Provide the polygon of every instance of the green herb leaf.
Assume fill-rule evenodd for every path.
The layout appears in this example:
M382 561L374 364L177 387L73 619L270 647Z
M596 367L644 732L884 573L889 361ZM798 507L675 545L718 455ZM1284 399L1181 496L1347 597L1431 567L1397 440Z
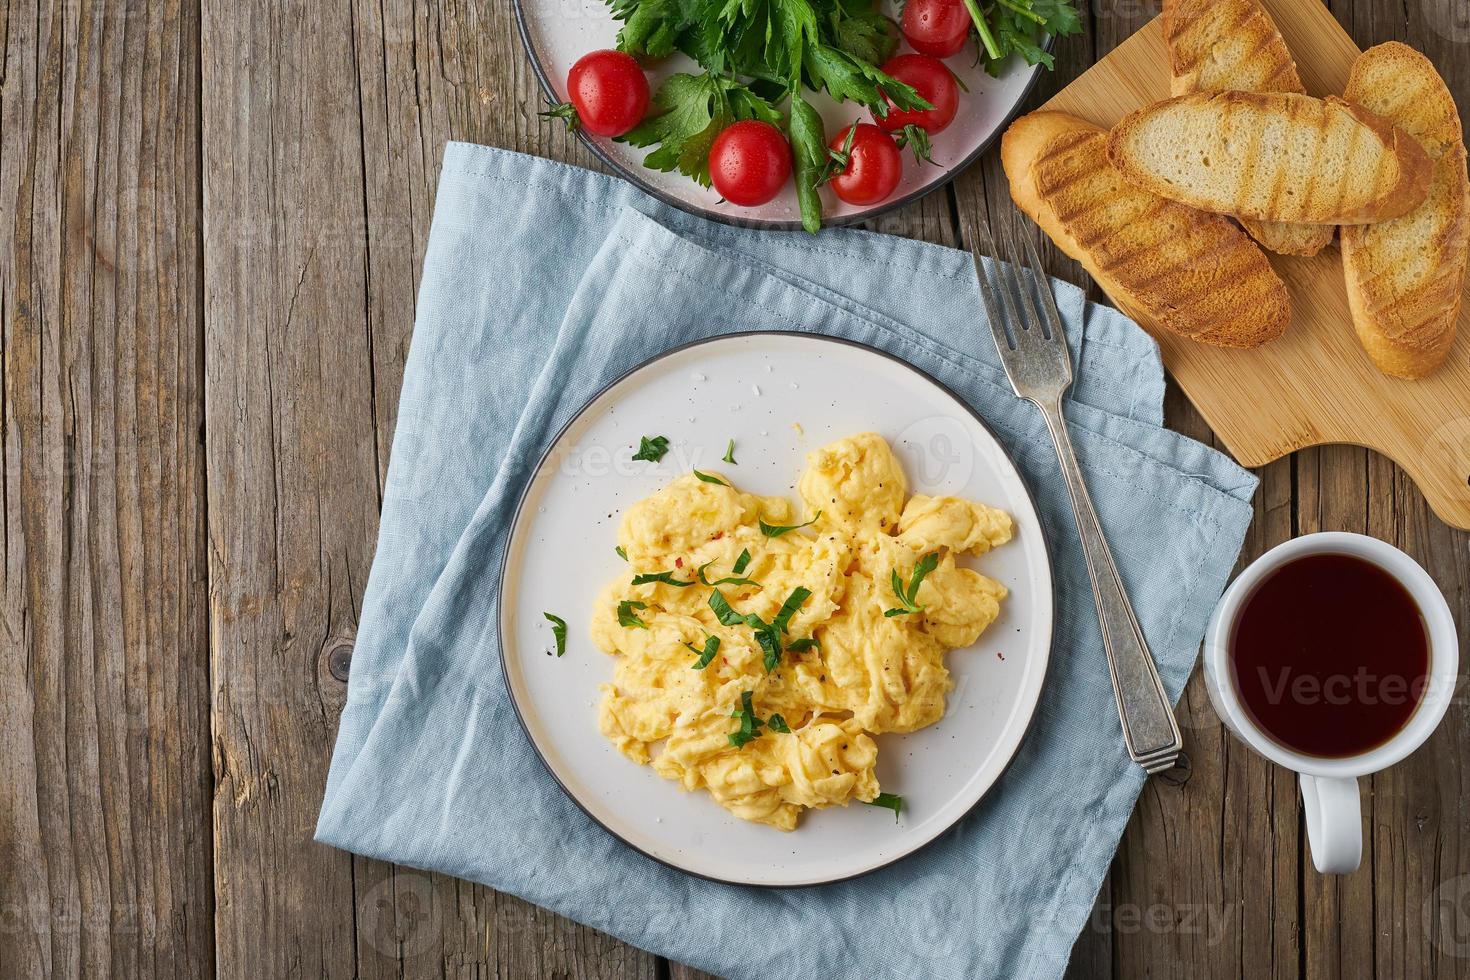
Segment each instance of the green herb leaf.
M772 628L783 633L787 631L788 624L796 612L813 593L804 587L795 587L780 608L771 624Z
M747 549L743 549L741 553L737 558L732 570L737 575L742 574L748 566L752 557Z
M732 717L740 719L740 727L728 736L731 745L738 749L759 736L762 723L755 715L752 702L753 692L747 690L741 694L741 705L732 713Z
M552 623L552 629L556 645L556 656L561 657L565 652L567 633L567 623L561 618L548 612L543 612L544 618Z
M760 589L760 583L748 577L734 576L722 578L712 581L705 576L705 569L715 562L711 561L697 568L697 578L703 585L712 587L723 585L743 586L748 585Z
M798 639L786 644L786 651L795 653L804 652L811 649L820 649L820 643L813 637Z
M696 583L692 580L684 581L674 578L674 572L669 571L654 573L646 573L635 575L631 582L632 586L656 583L660 583L683 589Z
M614 548L616 554L625 561L628 561L628 557L625 551L621 545L619 545Z
M745 616L734 611L720 591L716 589L711 594L708 604L721 624L727 626L735 626L745 624Z
M875 6L866 7L858 5L851 9L838 2L831 13L835 25L833 45L860 61L882 65L893 55L899 44L899 26Z
M619 603L617 610L619 624L626 628L649 628L647 623L638 617L634 611L647 608L645 603L632 600L624 600Z
M902 797L898 795L884 792L879 794L873 801L863 801L867 805L891 809L895 815L895 822L897 822L903 803Z
M800 94L792 95L789 130L794 160L794 175L803 228L813 235L821 229L823 206L817 188L825 176L828 152L823 121L819 113Z
M764 536L775 538L791 531L810 526L820 518L822 512L818 511L813 518L801 524L789 526L770 525L762 519L758 519L759 527Z
M778 713L773 713L768 719L767 724L770 729L775 732L788 734L792 732L784 717Z
M921 96L915 88L890 76L874 65L854 58L835 47L820 44L806 47L805 69L813 89L825 88L836 101L854 101L862 104L881 117L885 117L892 106L904 111L933 109L933 105Z
M763 665L766 672L770 673L779 665L782 653L781 642L779 631L765 624L755 625L760 622L758 618L753 616L748 616L746 620L755 619L755 623L750 624L754 628L757 641L763 652Z
M884 612L885 618L922 611L924 607L917 604L916 599L919 588L924 578L937 567L939 556L938 551L922 556L916 564L909 583L906 588L896 568L892 570L891 586L900 603L899 607L889 609Z
M641 437L639 451L630 458L637 460L659 462L667 452L669 441L667 437L659 435L651 438L646 436Z
M727 482L716 476L696 470L691 471L702 482L724 486L730 486Z
M734 457L734 440L730 439L727 445L727 449L722 461L732 465L738 465Z
M710 635L706 637L703 651L686 642L682 643L700 657L693 665L693 669L703 669L709 665L719 650L720 640L719 636Z
M716 136L735 121L756 118L778 126L782 120L779 110L740 81L723 75L678 73L669 77L653 96L652 103L656 113L617 140L639 147L658 145L644 160L644 167L664 172L677 171L694 179L704 187L710 186L708 154Z

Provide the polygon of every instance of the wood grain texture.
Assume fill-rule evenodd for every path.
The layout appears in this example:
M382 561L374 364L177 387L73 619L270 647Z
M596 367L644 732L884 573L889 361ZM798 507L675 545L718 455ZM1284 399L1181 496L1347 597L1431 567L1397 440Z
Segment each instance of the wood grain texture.
M213 970L205 588L200 375L197 10L172 2L118 6L43 2L11 4L6 11L0 96L0 224L8 230L0 277L3 438L3 586L0 596L0 975L7 977L201 977Z
M11 236L0 265L3 587L0 591L0 772L0 977L564 977L702 980L706 977L482 886L346 855L310 842L344 690L325 660L355 634L444 141L468 139L594 167L582 144L534 115L541 99L504 0L199 3L147 0L107 6L36 0L7 8L0 79L0 221ZM1310 869L1294 781L1222 732L1196 675L1181 705L1189 764L1149 785L1075 950L1068 977L1457 976L1470 974L1470 804L1462 802L1470 722L1463 695L1423 750L1364 786L1365 869L1327 882ZM1317 529L1365 530L1409 550L1441 584L1461 624L1470 620L1470 536L1443 526L1403 471L1365 449L1311 448L1266 466L1243 562L1291 535ZM1338 0L1331 9L1359 47L1400 38L1439 64L1462 107L1470 104L1470 16L1461 0ZM1014 218L993 152L946 190L871 223L873 229L968 248L978 222ZM1058 45L1059 71L1041 81L1034 107L1153 17L1151 1L1099 0L1084 6L1086 33ZM1165 407L1173 428L1220 443L1176 386ZM1054 273L1083 283L1078 267L1045 243L1042 253ZM1444 433L1448 451L1470 452L1470 423ZM1290 21L1282 25L1294 48L1310 38ZM1331 82L1303 67L1309 89Z

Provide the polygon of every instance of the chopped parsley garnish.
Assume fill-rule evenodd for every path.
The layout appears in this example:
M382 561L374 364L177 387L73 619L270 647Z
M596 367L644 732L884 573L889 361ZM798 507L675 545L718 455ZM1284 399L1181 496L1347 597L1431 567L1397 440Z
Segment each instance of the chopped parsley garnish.
M616 554L626 562L628 558L626 553L622 546L619 545L614 548Z
M730 486L727 482L716 476L695 469L691 472L702 482L726 486Z
M727 449L722 461L732 465L738 465L734 456L734 448L735 444L733 439L729 439Z
M796 587L782 605L772 623L772 628L777 629L783 633L787 631L787 627L791 619L799 608L812 595L811 591L803 587Z
M923 607L916 602L917 593L924 578L937 567L939 557L937 552L931 552L920 559L916 564L909 584L906 589L896 567L892 572L892 588L900 603L899 607L892 608L885 610L884 617L893 617L922 611Z
M624 600L619 603L617 610L619 624L626 628L649 628L647 623L642 620L633 611L647 608L645 603L632 600Z
M718 652L720 645L720 637L711 635L706 637L703 651L684 641L684 645L700 657L693 665L693 669L703 669L709 665Z
M896 823L902 808L903 801L900 795L885 792L879 794L873 801L863 801L867 805L891 809L895 815Z
M567 634L567 623L561 618L548 612L543 612L545 619L552 623L552 629L556 644L556 654L559 658L564 654Z
M655 573L645 573L634 575L631 585L640 585L656 583L660 583L683 589L696 583L692 580L684 581L676 579L672 570Z
M657 463L661 460L667 451L670 442L667 437L660 435L651 438L646 436L640 438L639 451L631 457L634 460L648 461Z
M712 592L708 603L722 625L729 626L747 625L754 631L757 641L763 652L763 666L768 673L779 665L782 652L781 634L796 611L812 593L805 588L797 587L789 596L771 623L767 623L755 614L741 614L734 610L718 589Z
M746 624L746 616L735 612L723 595L716 588L707 602L721 624L727 626L734 626Z
M741 706L732 713L731 717L740 719L740 727L735 732L729 733L728 737L731 745L738 749L760 736L763 724L754 713L752 701L753 691L744 691L741 696Z
M735 575L712 581L707 578L704 570L714 564L713 560L702 565L697 570L697 578L702 584L712 587L723 585L733 585L737 586L748 585L761 588L760 583L750 578L739 575L749 563L750 558L748 550L742 552L734 567Z
M768 719L767 724L770 729L775 732L788 734L792 731L780 713L773 713Z
M813 518L801 524L788 526L771 525L759 518L759 527L764 536L775 538L788 532L809 526L816 522L820 517L822 512L818 511Z
M806 637L786 644L786 651L791 652L798 653L807 651L813 649L820 649L820 643L813 637Z

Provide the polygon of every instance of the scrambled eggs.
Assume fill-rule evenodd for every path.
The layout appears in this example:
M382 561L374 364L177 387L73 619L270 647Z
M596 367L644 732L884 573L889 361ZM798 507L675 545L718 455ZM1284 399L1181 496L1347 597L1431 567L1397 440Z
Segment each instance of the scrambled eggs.
M998 614L1005 586L954 561L958 552L981 554L1011 539L1013 522L1003 511L956 497L909 496L901 467L882 436L865 432L812 452L799 486L808 526L798 528L787 499L746 494L728 485L726 474L686 474L625 512L618 539L632 571L610 584L597 601L590 630L597 646L617 657L613 683L602 685L599 729L624 755L691 790L706 789L718 803L740 817L792 831L802 810L877 798L875 734L921 729L941 718L952 682L942 656L947 650L972 644Z

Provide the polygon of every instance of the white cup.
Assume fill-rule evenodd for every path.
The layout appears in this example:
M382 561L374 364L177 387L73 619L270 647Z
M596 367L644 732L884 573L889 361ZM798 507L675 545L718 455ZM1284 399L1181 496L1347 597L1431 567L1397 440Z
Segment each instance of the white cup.
M1245 569L1226 590L1213 615L1205 637L1203 660L1208 694L1222 721L1239 739L1265 757L1299 774L1311 852L1319 873L1348 874L1360 865L1362 848L1361 811L1357 777L1372 774L1402 760L1427 739L1443 717L1455 691L1458 666L1458 639L1449 606L1428 573L1404 552L1378 539L1352 533L1326 532L1302 536L1271 549ZM1337 758L1316 757L1291 750L1263 731L1244 708L1230 666L1230 642L1240 610L1258 583L1283 564L1311 554L1345 554L1372 562L1400 582L1420 609L1428 633L1429 675L1420 701L1402 729L1386 742L1359 755Z

